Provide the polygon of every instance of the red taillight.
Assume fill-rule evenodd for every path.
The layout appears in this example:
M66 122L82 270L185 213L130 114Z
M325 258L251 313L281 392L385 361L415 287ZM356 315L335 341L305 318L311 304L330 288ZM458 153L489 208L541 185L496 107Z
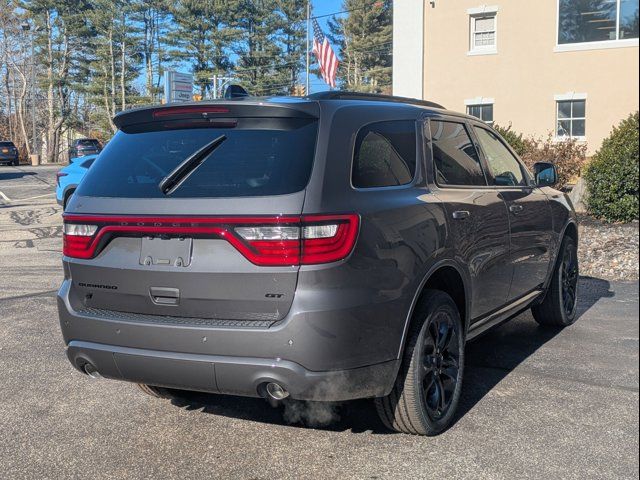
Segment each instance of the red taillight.
M303 234L301 249L301 264L315 264L335 262L346 258L351 252L355 244L358 232L358 223L359 217L355 215L341 215L339 216L307 216L302 218Z
M57 172L56 175L56 180L57 186L60 186L60 178L68 175L67 173L61 172Z
M65 215L63 254L70 257L86 259L95 257L100 246L106 245L110 239L118 236L169 235L225 239L252 263L262 266L288 266L336 262L346 258L354 248L359 226L359 217L354 214L342 215L330 215L267 217L209 217L205 218L185 217L114 217Z

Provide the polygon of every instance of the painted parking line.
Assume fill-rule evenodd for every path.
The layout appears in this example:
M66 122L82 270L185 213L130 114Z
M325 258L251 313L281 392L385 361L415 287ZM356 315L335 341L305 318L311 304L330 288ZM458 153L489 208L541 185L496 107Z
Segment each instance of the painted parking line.
M47 197L53 195L55 195L55 192L49 192L49 193L41 195L34 196L25 198L21 198L20 200L23 201L29 200L42 198Z
M5 195L1 190L0 193L0 198L1 198L5 201L10 203L11 201L11 199Z

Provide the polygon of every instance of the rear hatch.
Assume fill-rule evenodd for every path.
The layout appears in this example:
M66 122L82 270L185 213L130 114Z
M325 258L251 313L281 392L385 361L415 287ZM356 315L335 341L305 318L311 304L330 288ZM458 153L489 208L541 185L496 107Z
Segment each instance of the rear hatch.
M304 263L302 245L306 224L308 235L320 235L322 240L347 234L345 228L354 222L348 217L301 219L304 197L314 159L318 125L317 104L301 102L298 106L227 103L173 106L135 111L115 117L120 130L106 146L79 187L65 216L64 256L68 276L72 279L71 296L76 308L125 312L136 314L212 319L269 324L283 318L289 310L295 291L299 264ZM213 141L215 147L178 176L170 193L158 186L186 160ZM321 248L320 256L306 255L309 262L334 258Z

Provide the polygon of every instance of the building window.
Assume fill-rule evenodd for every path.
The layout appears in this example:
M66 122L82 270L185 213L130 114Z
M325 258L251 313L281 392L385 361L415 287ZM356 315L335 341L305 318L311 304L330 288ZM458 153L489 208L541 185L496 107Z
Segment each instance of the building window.
M488 124L493 125L493 103L487 103L485 104L481 104L467 105L467 114L474 116L487 123Z
M585 135L585 117L586 99L580 99L576 100L556 100L557 107L556 136L559 138L573 138L584 139Z
M559 0L558 25L558 45L598 42L621 41L639 38L638 22L639 8L639 0L591 0L587 1L565 0Z
M496 53L497 47L496 12L470 15L470 53Z

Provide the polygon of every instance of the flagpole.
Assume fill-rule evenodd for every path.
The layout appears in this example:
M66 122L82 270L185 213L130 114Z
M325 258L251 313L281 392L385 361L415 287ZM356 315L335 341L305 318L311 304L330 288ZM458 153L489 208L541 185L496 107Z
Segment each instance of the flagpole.
M310 64L310 52L309 54L310 46L310 33L309 29L310 25L310 4L311 0L307 0L307 8L306 31L306 83L305 94L308 95L310 94L310 82L309 78Z

